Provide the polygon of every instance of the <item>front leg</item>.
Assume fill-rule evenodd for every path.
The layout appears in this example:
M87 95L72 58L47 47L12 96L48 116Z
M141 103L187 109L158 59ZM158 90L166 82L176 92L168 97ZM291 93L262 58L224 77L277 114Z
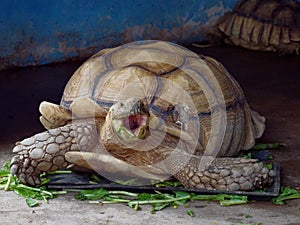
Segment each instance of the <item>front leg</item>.
M201 167L201 157L191 156L185 153L179 152L173 153L164 163L169 170L174 171L173 175L187 188L205 189L208 190L249 191L263 188L271 185L276 174L262 163L254 159L236 158L219 158L213 159L206 167Z
M68 167L71 163L66 160L65 156L66 152L92 149L97 143L98 139L97 132L95 132L95 126L90 123L74 123L40 133L26 139L17 143L13 150L17 155L13 157L10 167L11 173L12 175L16 175L22 183L29 184L34 186L40 184L40 174L43 172L47 172Z

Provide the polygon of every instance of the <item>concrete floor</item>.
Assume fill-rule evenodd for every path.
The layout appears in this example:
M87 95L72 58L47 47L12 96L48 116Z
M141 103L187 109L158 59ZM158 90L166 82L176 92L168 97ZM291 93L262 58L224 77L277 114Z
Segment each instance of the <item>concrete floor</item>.
M1 224L24 224L185 224L223 224L246 223L279 224L300 224L300 200L289 200L286 205L274 205L269 202L252 202L246 205L227 207L221 207L217 202L195 202L190 204L195 217L189 217L186 213L187 209L182 207L176 209L168 208L154 215L150 214L150 207L143 207L142 211L137 212L123 205L107 205L103 206L93 205L75 200L72 194L62 196L36 208L29 208L23 199L11 192L0 191L0 218ZM284 142L288 146L272 152L276 162L280 163L282 170L282 185L296 187L300 187L300 156L299 152L300 140L300 88L300 58L295 56L279 57L275 54L249 51L237 48L227 47L210 48L202 49L192 47L193 50L214 57L222 62L240 83L251 106L267 118L267 129L260 142ZM34 68L26 68L13 71L0 72L0 98L2 102L2 111L0 119L0 165L12 157L11 150L15 142L44 129L39 123L38 105L43 100L59 103L62 92L65 84L74 71L83 62L72 62Z

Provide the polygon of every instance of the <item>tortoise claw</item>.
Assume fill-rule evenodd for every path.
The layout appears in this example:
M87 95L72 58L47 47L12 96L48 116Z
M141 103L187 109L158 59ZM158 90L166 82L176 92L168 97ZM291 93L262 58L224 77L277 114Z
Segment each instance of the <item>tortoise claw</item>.
M41 172L35 168L35 170L34 171L33 167L28 166L28 160L24 159L24 157L20 155L17 155L13 157L13 158L10 165L10 172L12 175L16 175L19 179L21 183L26 184L33 186L39 185L41 183L40 174Z

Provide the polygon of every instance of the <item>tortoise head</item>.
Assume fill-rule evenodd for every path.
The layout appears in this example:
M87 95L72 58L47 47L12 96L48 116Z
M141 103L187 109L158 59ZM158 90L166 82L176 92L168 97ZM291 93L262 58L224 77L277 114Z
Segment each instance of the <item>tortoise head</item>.
M149 120L150 115L145 102L143 99L130 98L123 101L118 102L111 107L109 112L110 120L105 122L110 122L111 127L113 131L117 136L123 143L133 143L141 139L145 139L146 131L148 126Z

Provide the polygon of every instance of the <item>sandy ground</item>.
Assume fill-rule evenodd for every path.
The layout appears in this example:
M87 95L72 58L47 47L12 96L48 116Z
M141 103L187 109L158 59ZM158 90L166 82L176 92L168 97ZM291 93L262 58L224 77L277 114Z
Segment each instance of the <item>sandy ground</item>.
M141 211L135 211L125 205L94 205L75 200L72 193L50 200L49 204L43 203L38 207L30 208L26 205L25 200L10 192L0 191L0 224L150 224L233 224L237 223L288 224L300 224L300 200L289 200L286 205L275 205L269 202L252 202L245 205L226 207L221 207L217 202L195 202L190 204L190 208L194 213L196 217L191 217L186 214L187 209L183 207L173 208L168 208L155 214L150 214L150 207L145 206ZM224 47L203 49L193 48L194 50L216 58L222 62L241 84L251 106L267 118L267 129L260 142L273 142L278 141L286 143L286 147L273 151L274 161L279 162L281 166L281 172L282 186L300 187L300 156L299 152L300 114L300 58L295 56L285 57L279 57L275 54L254 52L236 48ZM1 165L12 157L11 150L15 141L20 140L35 133L43 130L38 120L38 106L42 99L58 103L65 84L71 75L82 62L72 62L34 68L27 68L14 71L0 72L0 96L2 103L2 111L0 119L0 161Z

